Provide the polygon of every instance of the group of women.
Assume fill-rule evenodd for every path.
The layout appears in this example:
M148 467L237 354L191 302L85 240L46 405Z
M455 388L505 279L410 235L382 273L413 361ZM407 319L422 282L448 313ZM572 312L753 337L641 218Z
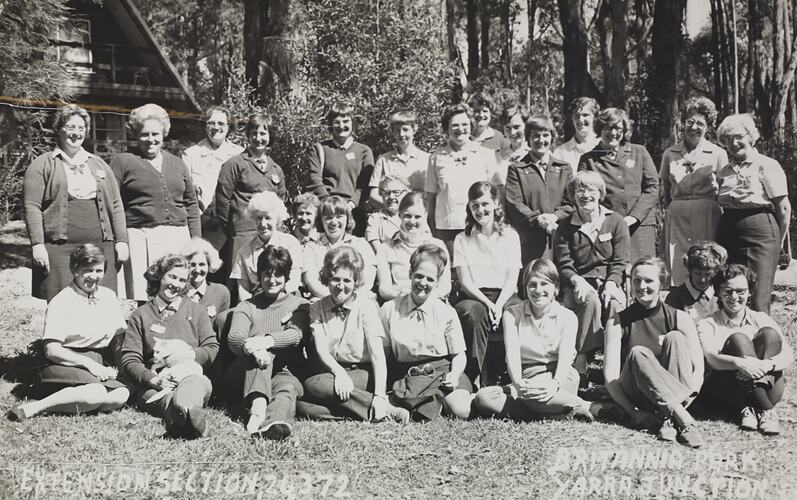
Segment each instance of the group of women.
M207 433L206 405L212 397L248 408L245 427L252 434L279 440L289 436L294 416L402 421L499 416L523 420L545 417L620 418L696 448L704 442L687 408L697 399L708 405L730 404L742 428L775 435L781 431L774 406L781 398L793 351L768 312L774 273L790 215L784 170L753 147L759 135L749 115L729 115L716 130L723 149L705 139L718 114L710 100L695 97L685 103L683 142L665 151L659 172L644 146L630 143L631 127L626 112L580 97L569 108L574 137L558 146L552 119L510 105L500 116L503 133L491 127L493 107L488 97L476 94L469 103L448 106L440 117L446 143L430 154L415 147L416 115L403 110L389 117L396 148L374 159L370 148L354 140L354 107L335 102L325 118L331 137L310 148L305 192L288 201L284 171L268 154L272 122L267 114L252 114L245 125L246 149L228 142L232 115L218 106L206 112L206 139L177 157L161 149L170 127L167 112L152 103L131 111L129 126L139 148L112 158L110 166L81 147L91 121L83 109L68 105L55 114L58 147L34 160L25 175L25 214L34 256L33 295L49 300L44 336L47 365L40 373L44 397L11 408L10 417L23 420L40 412L110 411L132 399L142 409L163 419L168 433L190 439ZM601 350L608 401L590 403L577 395L589 361ZM656 258L656 208L661 197L665 208L664 259ZM125 325L115 304L116 293L140 304Z

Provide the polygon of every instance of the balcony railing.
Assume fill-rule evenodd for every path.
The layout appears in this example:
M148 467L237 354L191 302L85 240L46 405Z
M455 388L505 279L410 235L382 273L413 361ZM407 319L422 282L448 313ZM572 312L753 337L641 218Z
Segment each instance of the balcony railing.
M58 41L51 41L58 51L59 59L71 66L76 77L80 79L88 76L92 81L119 84L128 84L146 86L153 86L149 66L144 65L140 55L145 54L149 55L155 53L154 49L143 47L128 46L115 44L89 43Z

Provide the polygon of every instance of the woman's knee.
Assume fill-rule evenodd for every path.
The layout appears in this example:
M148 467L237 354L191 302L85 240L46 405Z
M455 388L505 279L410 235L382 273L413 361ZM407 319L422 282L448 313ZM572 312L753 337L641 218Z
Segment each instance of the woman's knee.
M479 416L488 418L500 415L502 412L508 396L504 392L502 387L496 386L490 386L480 389L473 399L473 406Z
M305 395L315 400L325 399L334 394L334 377L329 373L320 373L312 376L306 379L303 385Z
M736 356L755 356L755 349L752 340L744 334L740 332L737 332L730 335L725 342L721 353Z
M101 384L97 383L93 383L80 386L67 388L65 391L69 391L72 397L75 401L90 405L98 406L104 403L107 393L107 389Z
M471 416L471 412L474 395L463 389L457 389L445 397L443 405L446 415L458 419L467 419Z
M638 365L640 362L644 362L650 360L655 360L657 364L658 362L655 355L650 348L642 345L638 345L632 347L629 351L627 359L628 364Z
M106 392L104 404L106 406L112 406L120 408L126 404L130 397L130 391L125 387L121 387Z
M662 346L665 347L667 346L679 348L687 348L688 346L687 340L685 335L681 331L677 330L673 330L666 333L663 337Z
M763 344L771 348L779 350L782 348L782 337L774 327L762 327L755 335L753 339L753 344Z
M455 307L459 317L463 324L477 324L489 320L489 312L486 306L480 302L471 299L467 299L459 302Z

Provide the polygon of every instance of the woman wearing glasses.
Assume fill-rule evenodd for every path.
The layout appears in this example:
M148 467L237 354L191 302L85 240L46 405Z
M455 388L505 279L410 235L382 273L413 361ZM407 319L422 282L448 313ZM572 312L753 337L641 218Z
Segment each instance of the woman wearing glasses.
M392 386L395 404L408 410L413 419L423 421L433 420L443 415L464 419L469 417L472 398L470 382L464 372L466 361L466 347L462 329L455 310L437 297L435 290L448 267L447 251L436 243L424 243L417 248L410 258L410 292L388 302L381 307L380 314L389 346L388 353L392 375L391 379L396 379Z
M100 285L116 291L116 263L126 261L129 255L125 214L115 176L108 165L99 157L87 152L82 146L90 130L91 119L86 110L74 105L66 105L55 113L53 128L56 134L57 145L54 149L37 157L26 170L23 185L25 220L31 243L33 267L32 296L49 301L73 280L69 264L71 253L83 244L90 243L100 248L105 256L106 271Z
M684 265L683 257L691 246L699 241L712 241L716 239L717 229L722 212L716 200L718 190L717 171L728 163L727 155L724 150L706 139L706 133L715 124L717 113L714 103L704 96L688 99L683 116L683 141L667 149L662 156L660 173L661 191L665 213L664 242L665 260L670 270L672 285L680 285L688 279L688 273Z
M606 183L606 193L602 204L623 217L629 229L630 235L630 261L634 262L643 257L656 255L656 212L655 207L658 201L658 175L653 161L645 147L630 142L631 133L630 120L626 111L616 108L607 108L599 113L595 121L595 128L600 138L600 143L591 151L582 156L579 165L579 170L588 170L598 172Z

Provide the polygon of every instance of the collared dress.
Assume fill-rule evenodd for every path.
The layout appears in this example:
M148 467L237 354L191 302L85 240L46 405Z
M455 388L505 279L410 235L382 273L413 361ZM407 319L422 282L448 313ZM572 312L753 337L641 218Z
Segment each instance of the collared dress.
M257 261L264 248L268 246L285 248L290 254L292 261L291 271L285 286L287 293L294 293L300 288L303 269L303 250L297 239L289 234L275 231L268 242L264 244L260 237L255 236L242 246L235 257L229 279L238 281L238 285L248 292L252 297L260 292L260 283L257 272Z
M682 259L691 246L700 240L715 241L722 211L716 199L719 188L717 181L717 171L727 163L727 153L717 145L703 139L692 151L688 151L684 143L679 143L665 150L661 161L660 178L663 201L665 210L664 245L666 261L671 273L671 285L679 285L688 280L688 274Z
M394 236L400 228L400 219L398 214L393 215L388 213L384 209L370 214L369 213L365 236L366 239L369 243L377 241L383 244Z
M399 230L394 236L385 242L377 256L378 267L388 267L391 278L392 284L396 285L404 291L409 292L411 284L410 277L410 260L412 255L420 245L430 243L436 245L444 251L448 261L447 265L440 279L436 290L439 296L444 298L448 296L451 290L451 259L447 249L445 243L429 234L415 244L410 244L402 235Z
M333 245L329 240L325 234L321 234L317 241L311 241L304 245L302 262L303 268L303 273L311 273L317 277L323 267L324 258L328 251L339 246L350 246L360 254L364 263L364 268L372 267L375 269L377 264L376 257L372 248L364 238L359 237L347 234L337 243Z
M26 171L23 186L26 225L32 245L43 244L47 250L50 268L48 273L38 266L33 266L32 279L32 296L49 301L73 281L73 276L69 268L69 256L73 250L85 243L91 243L101 248L106 258L106 272L100 285L115 291L117 287L115 242L127 242L128 238L124 210L116 179L112 170L102 159L81 149L72 159L58 147L51 152L43 153L33 161Z
M559 224L572 213L574 208L566 199L566 188L573 175L570 165L550 155L539 162L534 162L532 156L528 154L509 165L506 184L506 209L509 222L517 231L520 237L523 267L534 259L546 256L550 258L552 251L552 238L538 222L538 216L545 214L554 214Z
M671 306L684 311L688 313L696 323L701 320L710 316L719 310L719 301L714 289L711 285L703 292L697 290L692 284L688 277L680 286L671 287L667 296L665 302Z
M503 133L491 127L487 127L487 129L478 136L471 136L471 140L490 150L498 152L509 146L509 141L503 134Z
M602 204L623 217L633 216L638 222L629 228L631 238L630 245L630 263L636 262L639 258L656 255L656 208L659 196L658 174L652 159L644 146L630 143L625 143L619 147L615 156L599 144L591 151L582 156L579 165L579 169L595 171L601 175L606 185L606 195Z
M407 147L406 153L402 154L395 149L382 154L377 159L369 184L372 189L378 189L382 178L385 176L395 176L407 180L411 190L423 192L425 188L425 180L428 164L430 154L414 146Z

